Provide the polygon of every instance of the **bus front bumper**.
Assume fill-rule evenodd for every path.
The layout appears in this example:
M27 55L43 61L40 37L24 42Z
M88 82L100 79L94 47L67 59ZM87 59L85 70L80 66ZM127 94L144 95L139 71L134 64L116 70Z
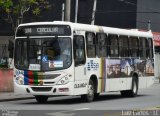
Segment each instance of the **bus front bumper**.
M73 84L74 86L73 82L69 82L68 84L62 85L46 86L40 86L24 85L19 85L16 83L14 83L14 91L16 95L26 95L24 94L29 95L46 95L50 96L65 95L73 95Z

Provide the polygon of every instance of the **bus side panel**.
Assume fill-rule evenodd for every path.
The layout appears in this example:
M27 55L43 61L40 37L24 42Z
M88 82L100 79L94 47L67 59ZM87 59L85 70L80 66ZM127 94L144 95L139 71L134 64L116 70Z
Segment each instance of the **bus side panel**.
M154 82L154 66L153 63L154 65L153 61L154 63L153 59L148 59L150 60L146 59L148 60L138 60L137 58L135 65L137 73L138 71L139 79L139 88L146 88L153 84Z
M72 95L80 95L87 94L88 84L88 80L83 80L81 81L75 81L74 84L74 94Z
M78 67L75 67L75 78L74 91L74 95L78 95L87 94L89 79L93 77L93 76L97 78L98 84L98 88L100 84L99 78L100 76L100 62L99 58L87 58L86 63L85 65L82 65ZM99 87L98 90L97 92L99 92Z
M147 85L146 86L148 87L154 84L156 75L155 72L156 68L154 67L158 64L154 62L156 61L153 59L149 59L151 60L147 60L146 67L146 75L148 75L148 77L146 79ZM154 64L156 65L153 65Z
M110 87L109 79L107 77L107 70L106 59L105 58L101 58L100 60L99 58L99 73L98 88L98 92L101 93L109 91L110 90L109 86Z

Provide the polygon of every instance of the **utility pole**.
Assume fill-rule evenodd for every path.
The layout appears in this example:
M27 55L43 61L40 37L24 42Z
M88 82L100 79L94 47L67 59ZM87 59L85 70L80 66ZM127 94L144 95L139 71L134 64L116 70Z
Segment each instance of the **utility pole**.
M93 9L92 15L92 19L91 24L94 25L95 21L95 14L96 10L97 0L94 0Z
M79 0L76 0L75 7L75 23L77 23L78 10L78 6Z
M70 21L70 16L71 4L71 0L65 0L65 21Z
M151 21L149 19L148 24L148 31L151 30Z
M62 7L62 21L64 21L64 13L65 9L64 11L65 6L63 2Z

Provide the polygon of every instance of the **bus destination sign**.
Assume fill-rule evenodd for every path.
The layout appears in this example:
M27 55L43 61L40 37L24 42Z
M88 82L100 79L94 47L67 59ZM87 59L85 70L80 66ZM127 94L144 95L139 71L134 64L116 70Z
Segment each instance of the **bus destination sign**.
M71 35L71 30L69 26L63 25L51 25L53 26L47 25L43 25L41 26L26 26L20 27L18 28L16 36L18 37L19 36L52 36L56 35L67 36Z

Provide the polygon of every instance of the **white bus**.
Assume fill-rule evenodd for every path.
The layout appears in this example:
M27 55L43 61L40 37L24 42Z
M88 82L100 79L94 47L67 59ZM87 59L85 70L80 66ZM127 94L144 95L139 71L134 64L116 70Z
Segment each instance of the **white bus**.
M138 89L147 87L154 83L154 60L152 34L151 32L142 32L135 30L130 30L99 26L66 22L56 21L54 22L39 22L23 24L18 26L15 37L14 68L14 89L16 94L29 94L35 96L36 100L41 103L46 102L49 96L66 95L80 95L83 100L90 102L101 93L107 92L120 91L123 96L135 97L137 95Z

